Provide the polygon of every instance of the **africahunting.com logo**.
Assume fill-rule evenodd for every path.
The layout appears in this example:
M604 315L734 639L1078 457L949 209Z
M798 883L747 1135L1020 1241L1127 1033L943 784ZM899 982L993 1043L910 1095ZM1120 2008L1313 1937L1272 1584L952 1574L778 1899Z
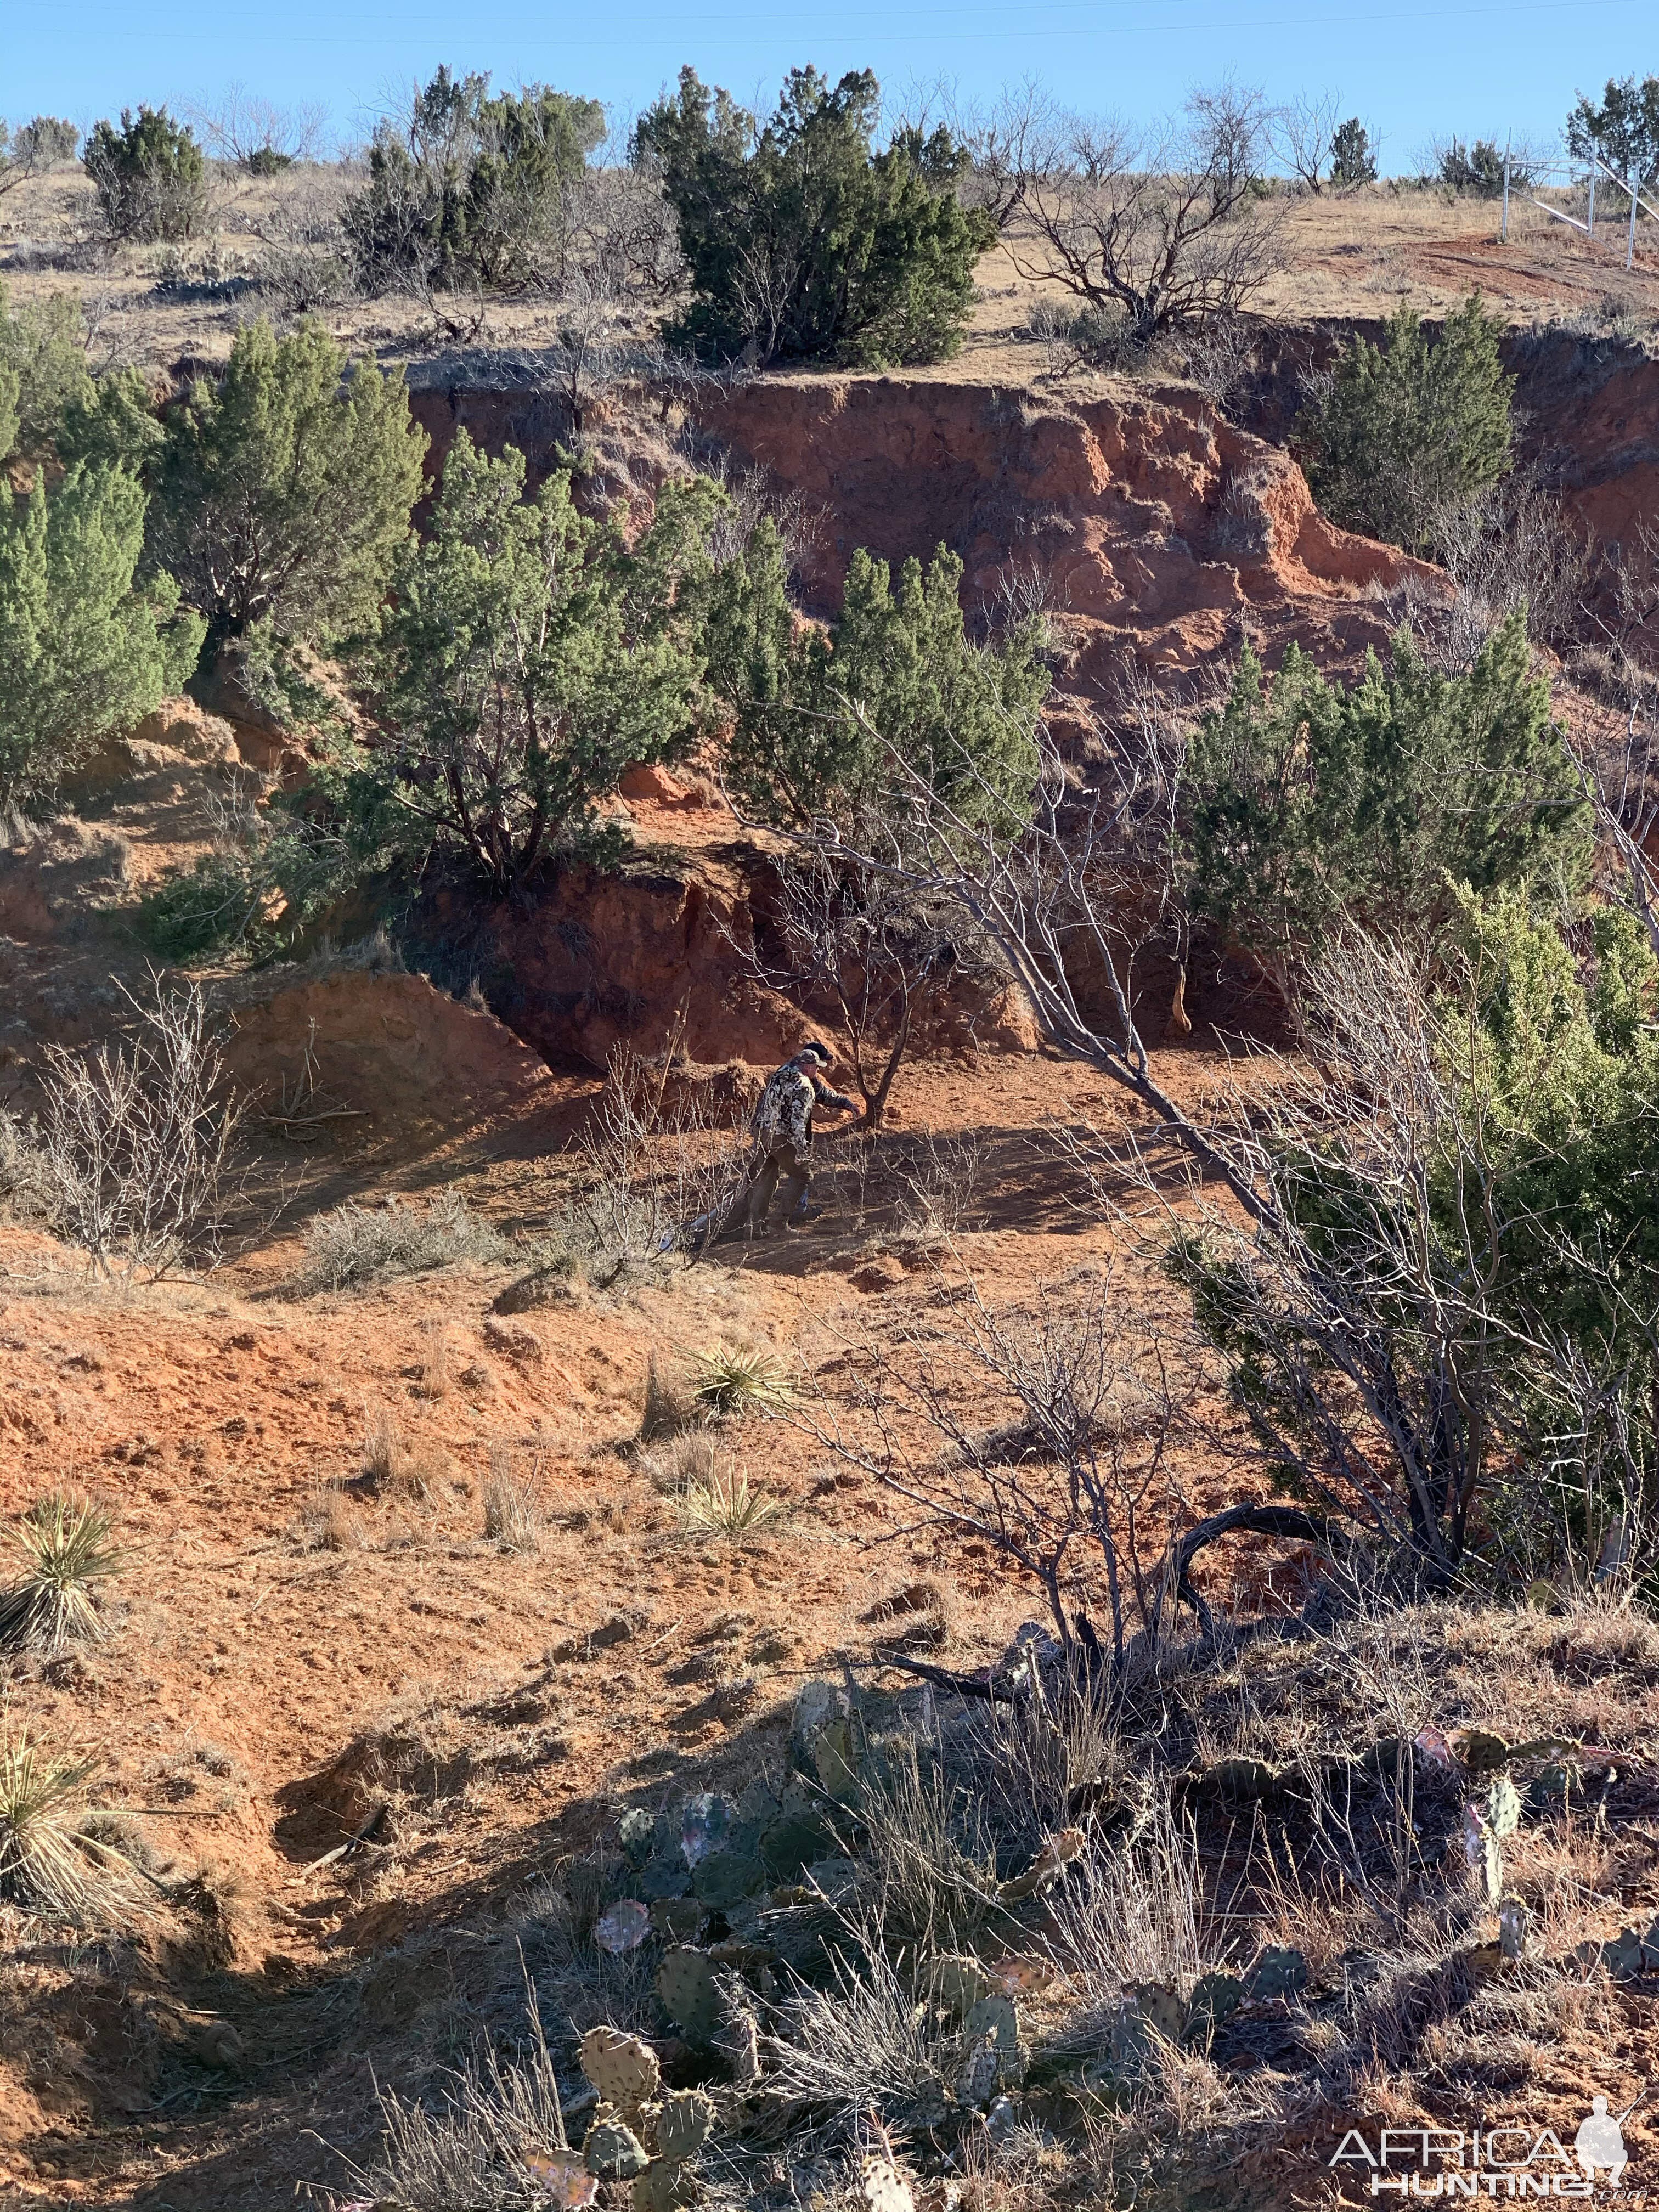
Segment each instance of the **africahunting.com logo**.
M1344 2179L1373 2198L1538 2200L1594 2200L1621 2187L1628 2162L1621 2126L1630 2113L1611 2114L1605 2097L1598 2094L1568 2148L1553 2131L1505 2122L1464 2131L1434 2128L1350 2128L1328 2162Z

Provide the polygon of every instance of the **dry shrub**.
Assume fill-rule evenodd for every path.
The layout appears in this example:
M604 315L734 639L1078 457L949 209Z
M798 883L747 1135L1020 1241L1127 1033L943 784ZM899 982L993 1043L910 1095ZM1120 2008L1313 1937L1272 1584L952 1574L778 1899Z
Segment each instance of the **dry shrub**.
M304 1233L307 1262L302 1284L306 1289L337 1291L386 1274L420 1273L466 1263L488 1264L506 1258L508 1247L492 1226L472 1212L459 1193L444 1190L421 1208L398 1201L373 1209L351 1201L312 1219Z
M774 1518L781 1510L779 1502L750 1485L746 1470L738 1468L729 1457L724 1468L715 1469L706 1482L690 1482L679 1496L678 1503L689 1527L733 1537L751 1534Z
M217 1264L223 1224L223 1186L240 1114L210 1030L205 999L198 986L170 996L156 982L152 1004L129 1001L138 1018L131 1041L80 1054L58 1045L48 1048L40 1146L55 1194L53 1214L62 1234L83 1250L100 1274L158 1278L179 1266Z
M689 1391L680 1387L665 1370L654 1348L648 1357L640 1440L648 1444L673 1436L696 1419L698 1410Z

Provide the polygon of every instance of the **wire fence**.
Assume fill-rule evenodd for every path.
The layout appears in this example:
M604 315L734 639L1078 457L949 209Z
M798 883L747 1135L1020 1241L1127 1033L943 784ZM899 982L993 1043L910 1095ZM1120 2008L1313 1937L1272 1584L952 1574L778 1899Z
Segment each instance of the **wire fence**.
M1507 146L1503 159L1501 238L1508 242L1511 197L1517 197L1598 244L1623 245L1626 270L1634 267L1638 214L1644 211L1650 218L1659 222L1659 210L1644 195L1642 173L1632 161L1627 174L1622 174L1596 150L1587 159L1559 165L1541 164L1530 158L1520 163ZM1558 178L1574 196L1583 192L1584 213L1581 216L1539 198L1532 187L1553 185ZM1610 185L1615 201L1621 198L1627 205L1598 232L1596 204L1599 189L1606 209Z

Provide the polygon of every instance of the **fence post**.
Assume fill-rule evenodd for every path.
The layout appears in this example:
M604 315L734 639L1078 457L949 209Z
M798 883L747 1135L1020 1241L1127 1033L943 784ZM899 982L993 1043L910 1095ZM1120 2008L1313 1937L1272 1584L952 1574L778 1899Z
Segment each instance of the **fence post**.
M1597 175L1593 156L1589 175L1587 227L1587 233L1593 240L1594 236L1595 202Z
M1632 160L1628 182L1631 199L1626 265L1627 270L1633 269L1635 236L1638 204L1638 173L1636 164Z
M1503 206L1501 232L1501 241L1506 244L1508 237L1510 174L1510 155L1509 142L1506 141L1504 167L1503 190Z

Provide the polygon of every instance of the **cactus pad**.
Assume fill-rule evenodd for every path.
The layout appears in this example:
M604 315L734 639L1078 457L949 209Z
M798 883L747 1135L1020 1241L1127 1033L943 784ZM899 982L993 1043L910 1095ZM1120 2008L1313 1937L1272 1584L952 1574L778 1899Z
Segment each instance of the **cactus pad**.
M623 1814L620 1824L620 1838L629 1863L636 1869L643 1866L652 1856L656 1825L654 1816L644 1808L635 1808Z
M714 1967L707 1953L683 1945L665 1953L657 1976L657 1992L666 2011L689 2042L703 2046L710 2045L720 2024L721 2010Z
M726 1910L766 1887L766 1871L758 1857L732 1850L722 1849L708 1854L697 1863L693 1878L693 1892L698 1901L709 1911Z
M1135 2003L1143 2019L1166 2043L1178 2041L1187 2025L1188 2011L1172 1988L1156 1984L1139 1984L1134 1990Z
M630 2118L639 2107L656 2096L661 2082L656 2053L641 2039L605 2025L591 2029L581 2039L580 2059L582 2070L602 2100Z
M957 2104L972 2108L984 2107L996 2089L999 2073L999 2054L997 2044L989 2038L971 2045L959 2070L954 2087Z
M944 1954L932 1960L924 1977L924 1988L933 2002L957 2020L964 2020L979 2001L992 1993L991 1978L977 1960L967 1956Z
M599 2106L582 2146L584 2160L590 2172L605 2179L631 2179L644 2172L649 2162L647 2152L635 2136L611 2107Z
M866 2160L860 2175L860 2193L866 2212L915 2212L915 2201L910 2187L889 2157L873 2156Z
M1222 1972L1213 1972L1202 1976L1194 1985L1188 2008L1183 2035L1189 2040L1208 2042L1217 2027L1236 2010L1243 1996L1243 1985L1237 1977Z
M702 2092L695 2090L667 2094L648 2116L647 2130L656 2157L676 2165L693 2156L707 2142L715 2126L716 2111L713 2100Z
M1275 1998L1290 1999L1300 1994L1309 1980L1309 1966L1302 1952L1291 1948L1270 1947L1264 1949L1252 1966L1244 1982L1244 1995L1255 2001Z
M1519 1794L1506 1774L1493 1782L1486 1794L1485 1818L1492 1833L1501 1838L1515 1832L1519 1825L1522 1808Z

